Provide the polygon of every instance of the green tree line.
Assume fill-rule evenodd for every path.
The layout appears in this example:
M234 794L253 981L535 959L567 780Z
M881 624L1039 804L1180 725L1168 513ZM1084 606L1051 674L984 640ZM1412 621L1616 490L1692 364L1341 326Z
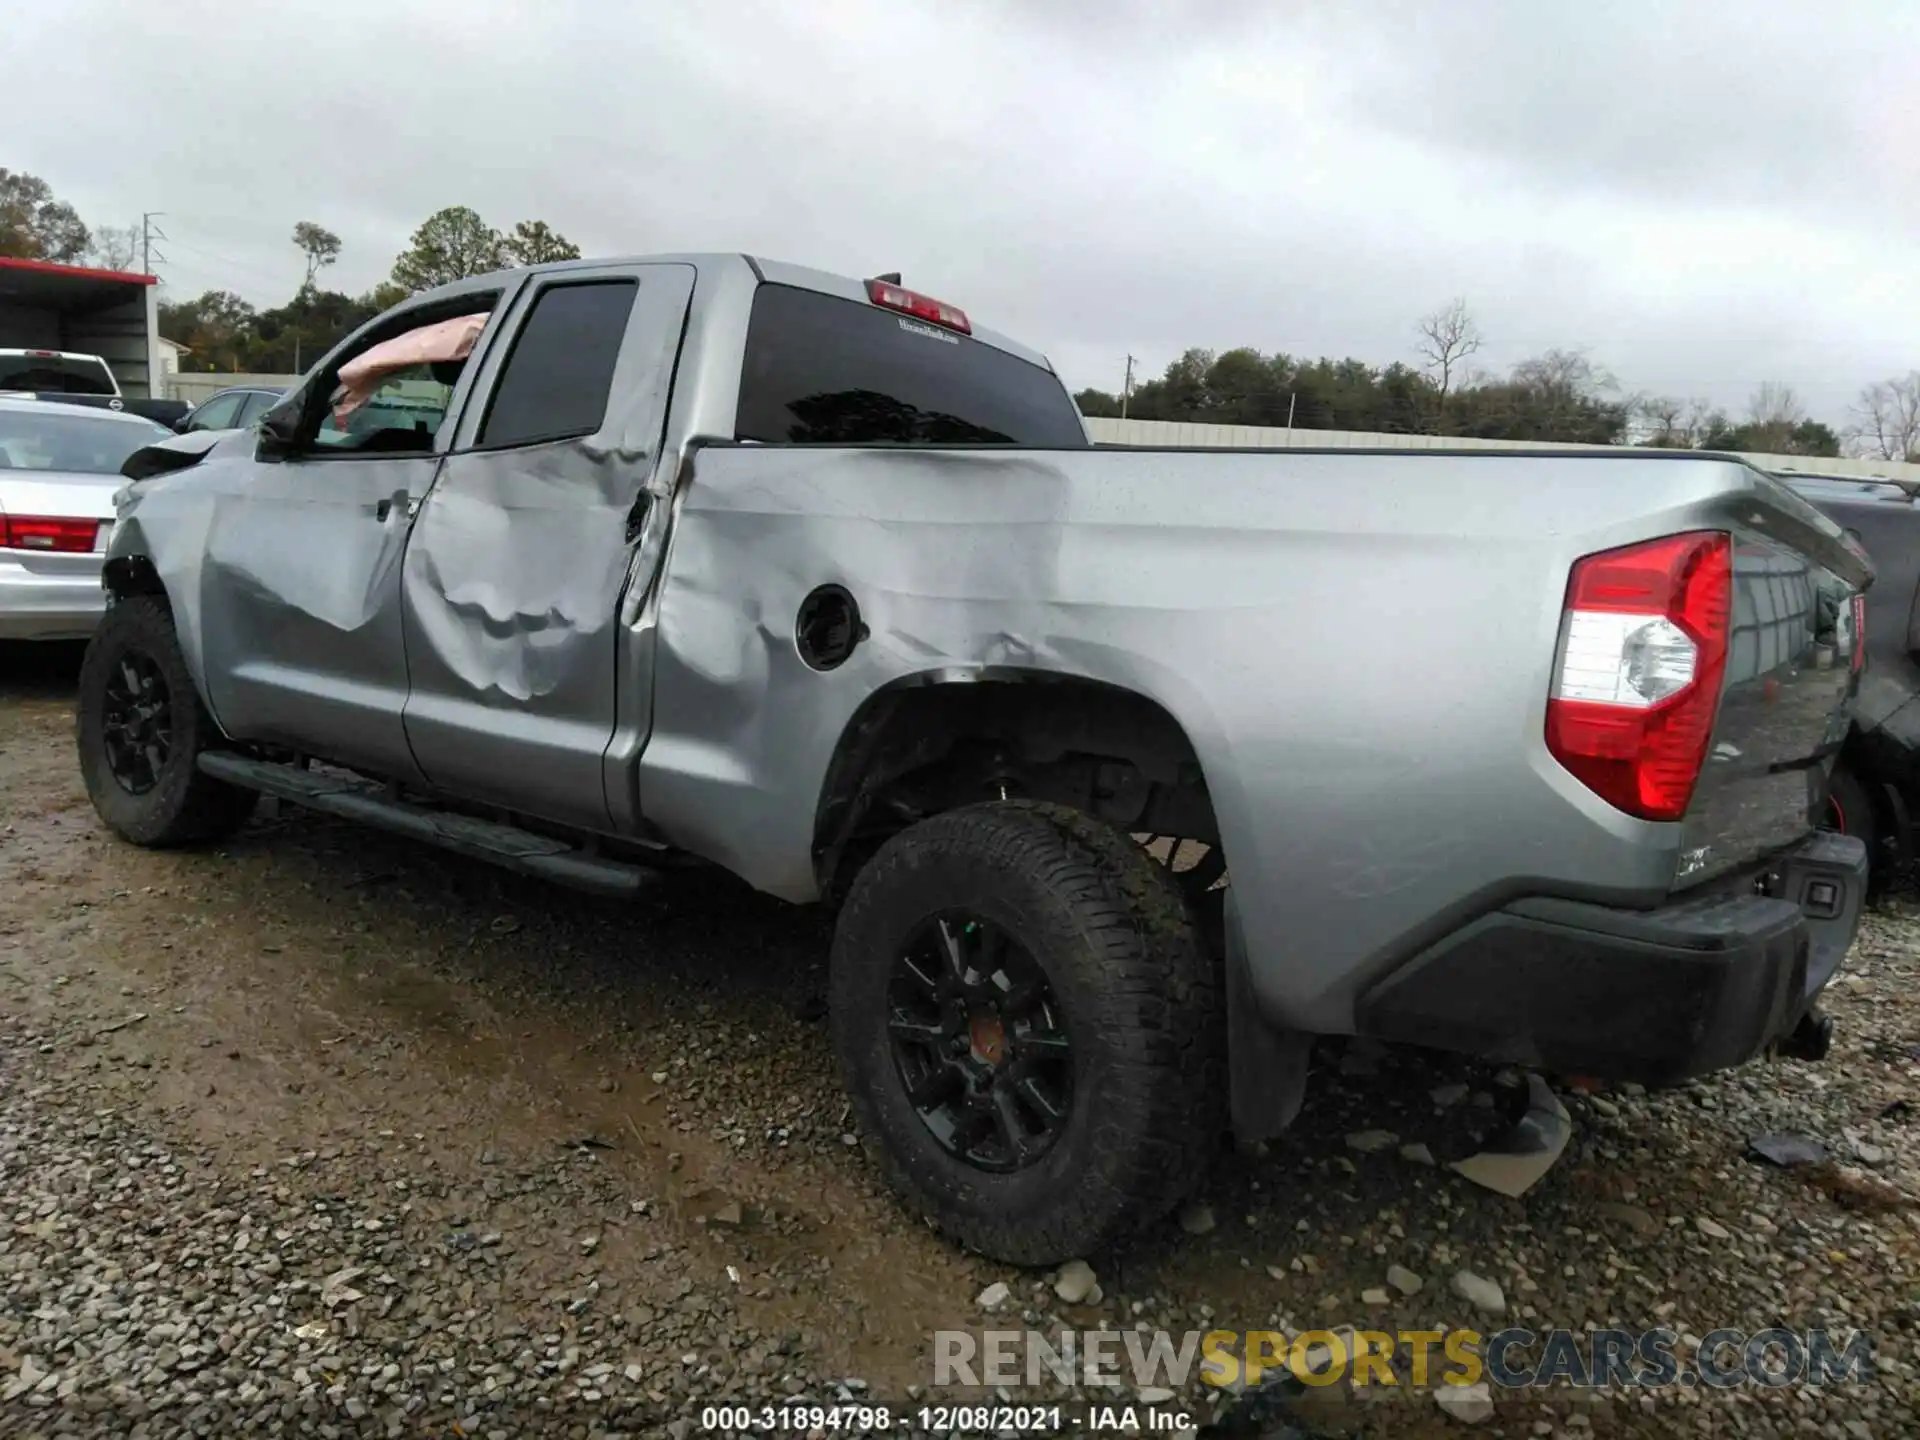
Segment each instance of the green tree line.
M258 310L234 292L219 290L160 305L160 333L188 348L180 363L184 370L296 374L358 327L411 293L502 268L578 258L581 250L543 221L521 221L509 232L496 231L469 207L455 206L438 211L420 225L393 264L388 279L358 297L320 287L320 273L336 262L343 247L339 237L314 221L301 221L293 227L292 242L306 257L306 279L288 303L270 309Z
M1504 374L1491 374L1471 364L1484 339L1461 299L1418 321L1413 360L1377 366L1360 359L1309 358L1245 347L1219 352L1190 348L1167 366L1163 376L1135 385L1126 396L1087 388L1074 396L1084 415L1216 424L1460 437L1491 440L1624 444L1838 456L1843 438L1832 427L1809 418L1790 386L1762 384L1739 419L1702 401L1623 393L1615 378L1580 351L1557 349L1521 361ZM1919 431L1896 420L1901 382L1885 382L1862 393L1878 399L1879 436Z
M296 373L359 326L412 293L492 270L579 258L580 249L542 220L520 221L509 231L495 230L468 206L452 206L433 213L418 227L392 265L388 279L358 297L321 287L320 276L342 253L341 237L316 222L304 220L294 225L290 239L305 259L305 278L290 301L262 310L232 291L218 288L188 299L165 299L159 307L160 334L187 348L180 367L200 372ZM0 167L0 256L128 271L143 261L138 227L92 227L39 176Z

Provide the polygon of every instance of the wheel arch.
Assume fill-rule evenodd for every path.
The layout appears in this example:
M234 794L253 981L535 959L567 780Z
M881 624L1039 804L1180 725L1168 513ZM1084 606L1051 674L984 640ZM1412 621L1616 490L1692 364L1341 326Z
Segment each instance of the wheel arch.
M832 752L816 804L812 854L821 895L837 898L864 859L893 833L931 815L970 802L1016 795L1070 806L1127 831L1182 836L1219 846L1220 830L1197 749L1182 723L1159 701L1134 689L1083 676L1015 667L924 671L895 680L868 696L845 724Z
M110 605L136 597L151 597L159 601L171 616L185 665L208 716L224 734L226 730L211 700L205 669L199 608L193 595L176 593L183 579L177 569L172 573L173 587L135 517L127 519L116 530L109 555L102 568L102 583Z

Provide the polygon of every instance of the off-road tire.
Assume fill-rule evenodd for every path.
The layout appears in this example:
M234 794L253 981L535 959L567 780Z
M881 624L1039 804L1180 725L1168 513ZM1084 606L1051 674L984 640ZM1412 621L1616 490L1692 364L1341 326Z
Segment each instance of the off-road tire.
M121 838L151 849L210 842L230 834L244 824L258 802L256 793L212 779L196 767L200 752L220 745L221 735L201 702L179 645L171 612L158 597L134 596L110 605L87 648L79 675L76 730L80 769L96 812ZM166 687L171 719L169 752L152 789L133 794L114 777L108 761L103 729L107 686L116 667L132 654L144 655L157 669Z
M1126 835L1066 807L1010 800L941 813L891 838L855 878L838 920L828 981L831 1025L843 1076L865 1133L878 1141L878 1160L893 1187L937 1228L969 1248L1010 1263L1037 1266L1101 1252L1162 1217L1191 1192L1208 1170L1225 1126L1225 1032L1223 987L1184 898L1167 871ZM1065 1127L1048 1150L1024 1169L998 1174L969 1165L937 1143L908 1100L889 1042L888 986L894 963L915 928L943 909L982 914L1029 951L1062 1006L1073 1051L1073 1093Z
M1836 764L1829 781L1829 808L1822 818L1822 828L1860 838L1867 850L1870 868L1869 886L1876 891L1885 889L1893 867L1882 829L1880 811L1868 786L1843 764Z

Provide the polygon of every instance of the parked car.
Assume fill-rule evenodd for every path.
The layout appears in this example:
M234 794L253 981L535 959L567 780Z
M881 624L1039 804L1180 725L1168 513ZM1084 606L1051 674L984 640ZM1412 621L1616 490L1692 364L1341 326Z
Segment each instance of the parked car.
M267 387L237 386L215 392L174 422L174 430L183 434L206 430L244 429L254 424L285 392Z
M126 396L107 361L100 355L44 349L13 349L0 349L0 395L129 412L170 425L186 412L186 405L178 400Z
M1891 887L1912 878L1915 859L1913 827L1920 810L1920 542L1920 509L1915 509L1915 485L1895 481L1787 473L1781 477L1804 498L1835 520L1872 558L1878 577L1866 600L1867 667L1848 740L1833 773L1827 823L1837 831L1858 836L1867 844L1877 882Z
M737 255L565 263L478 277L414 297L360 329L250 431L173 437L133 457L105 574L113 601L79 678L78 758L97 813L134 844L178 846L230 833L262 792L611 895L635 895L705 861L778 898L837 907L828 996L833 1041L864 1132L898 1191L953 1237L1003 1260L1040 1264L1099 1250L1168 1210L1199 1180L1224 1129L1265 1139L1298 1113L1314 1036L1362 1034L1582 1075L1667 1083L1778 1051L1817 1058L1830 1030L1816 1002L1854 937L1867 868L1861 842L1813 829L1858 678L1854 623L1872 568L1829 519L1737 458L1637 453L1094 450L1064 384L1042 356L889 279L860 281ZM342 421L430 383L442 409L364 431Z
M131 454L170 433L156 422L123 413L0 395L0 639L79 639L91 634L105 606L101 569L114 512L111 496L124 483L119 469Z

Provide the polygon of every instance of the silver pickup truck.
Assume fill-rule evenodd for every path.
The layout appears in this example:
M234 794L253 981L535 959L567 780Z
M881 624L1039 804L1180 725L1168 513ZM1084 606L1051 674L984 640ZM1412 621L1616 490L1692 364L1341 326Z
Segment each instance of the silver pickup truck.
M130 459L104 579L112 601L80 677L79 758L99 815L137 845L203 843L233 831L262 792L604 893L633 895L703 861L779 898L837 907L829 996L834 1045L865 1130L906 1199L961 1242L1014 1262L1041 1263L1106 1247L1189 1192L1223 1135L1272 1136L1299 1112L1314 1036L1363 1034L1576 1074L1668 1083L1778 1050L1817 1059L1827 1034L1816 1000L1852 941L1865 879L1860 842L1813 829L1857 682L1865 559L1836 526L1767 477L1727 457L1654 454L1097 450L1047 360L902 285L728 255L569 263L480 277L413 297L342 344L251 431L168 438Z

